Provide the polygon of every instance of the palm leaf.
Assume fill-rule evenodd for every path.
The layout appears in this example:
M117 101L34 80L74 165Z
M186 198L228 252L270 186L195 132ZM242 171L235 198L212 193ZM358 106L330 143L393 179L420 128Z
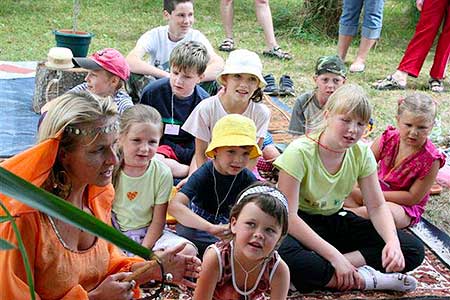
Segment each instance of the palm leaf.
M112 243L120 248L128 251L145 259L151 259L153 255L152 251L142 246L124 235L112 227L108 225L89 214L75 207L64 200L44 190L39 188L1 167L0 168L0 193L4 194L40 211L46 214L59 219L78 228L104 239Z

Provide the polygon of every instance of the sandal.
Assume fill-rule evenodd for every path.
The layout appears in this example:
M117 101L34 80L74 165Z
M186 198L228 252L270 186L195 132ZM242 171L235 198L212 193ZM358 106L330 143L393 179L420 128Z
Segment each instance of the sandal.
M234 40L231 38L225 38L219 46L219 50L222 51L226 52L230 52L234 50Z
M385 78L386 79L380 80L378 81L373 84L372 87L378 90L403 90L406 88L406 84L401 84L395 79L390 75Z
M429 81L429 87L430 91L438 93L440 93L444 92L444 82L443 80L431 78Z
M284 60L288 60L292 59L292 57L290 53L282 50L280 46L276 46L276 47L271 48L273 49L263 51L263 55L267 56L272 57L278 58Z

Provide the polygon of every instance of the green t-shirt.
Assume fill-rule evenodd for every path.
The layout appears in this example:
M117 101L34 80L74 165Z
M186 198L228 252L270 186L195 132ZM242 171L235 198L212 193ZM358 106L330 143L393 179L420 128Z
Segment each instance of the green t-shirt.
M337 212L342 208L344 200L348 196L358 179L369 175L376 172L377 164L373 154L369 147L359 142L346 151L341 167L336 174L330 174L324 166L319 156L318 144L305 136L302 136L291 143L282 154L273 164L278 168L284 171L295 178L300 182L299 201L299 209L307 213L312 214L330 215ZM316 134L313 138L318 139Z
M131 177L127 175L121 170L119 176L118 182L115 187L115 200L113 204L113 211L116 215L118 223L122 231L137 229L148 226L151 223L153 214L153 207L158 204L163 204L168 202L173 184L173 179L171 173L170 168L157 159L152 159L146 172L141 177Z

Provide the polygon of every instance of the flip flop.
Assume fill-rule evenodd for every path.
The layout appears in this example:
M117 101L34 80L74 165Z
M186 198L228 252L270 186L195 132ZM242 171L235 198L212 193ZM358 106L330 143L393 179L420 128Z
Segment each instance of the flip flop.
M373 84L372 83L372 87L378 90L403 90L406 88L406 84L401 84L395 79L390 75L385 78L386 79L380 80L378 81Z

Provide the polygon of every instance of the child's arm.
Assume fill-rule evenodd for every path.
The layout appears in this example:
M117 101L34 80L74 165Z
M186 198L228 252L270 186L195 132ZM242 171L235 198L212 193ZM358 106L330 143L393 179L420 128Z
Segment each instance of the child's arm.
M282 259L277 267L277 268L270 284L271 288L270 300L286 300L289 289L290 281L290 275L288 267Z
M369 217L378 233L386 243L382 253L382 265L386 270L386 272L398 272L403 270L405 266L404 256L401 250L393 217L388 206L385 201L378 180L376 171L369 175L358 180L366 205Z
M380 143L380 137L377 137L374 141L371 146L371 151L372 151L377 162L380 160L380 151L379 147Z
M208 51L209 56L210 54L210 59L208 63L205 71L204 74L205 75L202 81L212 81L216 80L218 74L222 71L224 64L224 60L214 51Z
M196 167L197 169L201 166L207 161L207 156L206 158L205 152L208 146L208 142L202 140L198 138L195 138L195 151Z
M357 279L356 269L345 256L334 247L322 238L306 223L298 216L297 212L298 210L300 183L296 178L281 170L279 174L278 188L287 196L289 209L288 214L289 232L292 236L303 244L307 248L317 253L330 262L335 269L335 273L337 282L336 289L343 290L349 287L344 286L344 282L355 282Z
M156 242L161 236L166 223L166 215L168 204L167 203L163 204L158 204L153 207L153 216L144 239L142 243L143 246L149 249L153 248Z
M150 64L143 60L146 53L146 51L141 45L136 45L136 47L127 55L126 59L130 67L130 70L134 73L146 75L150 75L154 77L159 78L169 77L169 73Z
M430 171L423 179L416 179L415 181L408 191L387 191L383 192L385 197L386 201L393 202L402 205L412 206L420 202L430 190L431 187L434 183L438 172L440 167L440 162L438 161L434 161Z
M247 169L251 171L253 171L256 166L258 159L259 158L255 158L250 160L249 161L247 165ZM259 148L262 149L263 141L264 143L264 138L259 138L257 143Z
M193 297L193 300L212 300L213 296L217 283L219 279L219 262L217 256L214 249L208 248L203 257L202 270L198 279L197 282Z
M176 218L179 223L185 226L196 229L205 231L220 238L227 236L229 233L229 224L216 225L209 222L192 211L188 206L189 202L189 198L184 194L182 192L178 192L172 200L170 201L168 210L170 215Z

